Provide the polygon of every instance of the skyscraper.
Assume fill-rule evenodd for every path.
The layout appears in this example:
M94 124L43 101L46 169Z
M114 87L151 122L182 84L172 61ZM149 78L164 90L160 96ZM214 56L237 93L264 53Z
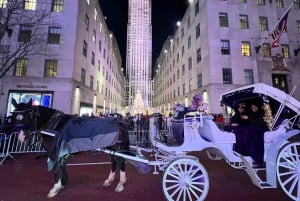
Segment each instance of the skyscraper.
M129 107L133 107L134 99L139 92L141 94L145 109L151 108L152 96L151 98L152 90L151 80L152 52L152 36L151 13L151 0L129 0L128 9L127 43L126 66L126 74L128 81L128 101Z

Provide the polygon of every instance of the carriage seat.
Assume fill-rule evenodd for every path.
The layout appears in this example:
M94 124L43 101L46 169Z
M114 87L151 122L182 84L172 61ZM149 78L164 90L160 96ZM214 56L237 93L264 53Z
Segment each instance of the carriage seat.
M173 119L171 120L172 126L172 130L173 136L176 141L178 144L179 145L183 144L184 138L184 119Z
M289 122L288 120L284 120L276 130L270 131L266 131L264 134L264 142L266 143L270 143L276 138L281 135L286 133L287 129L289 126Z
M220 130L219 128L213 120L203 118L203 126L200 126L198 129L200 136L206 140L206 141L220 143L235 143L236 141L235 136L233 133L225 131Z

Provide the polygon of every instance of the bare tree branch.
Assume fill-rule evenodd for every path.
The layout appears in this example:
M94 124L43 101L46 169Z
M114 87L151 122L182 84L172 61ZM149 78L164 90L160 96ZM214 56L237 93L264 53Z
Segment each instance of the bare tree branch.
M31 56L33 55L42 54L41 50L43 50L46 44L48 30L47 28L51 22L50 21L50 7L46 5L43 9L31 10L24 10L24 0L9 0L6 5L0 5L0 79L12 68L14 67L19 59ZM23 25L29 26L31 27L29 39L22 42L15 42L15 38L17 38L20 33L20 27Z

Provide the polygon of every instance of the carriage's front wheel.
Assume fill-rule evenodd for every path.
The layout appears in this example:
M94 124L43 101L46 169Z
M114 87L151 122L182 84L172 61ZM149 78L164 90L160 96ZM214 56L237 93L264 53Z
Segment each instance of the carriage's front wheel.
M162 182L164 195L168 201L176 200L185 201L191 201L198 200L196 201L204 200L208 194L209 186L209 180L207 172L205 168L197 160L190 158L181 158L177 159L169 164L164 173Z
M277 177L280 185L283 190L291 199L295 200L299 200L300 196L300 142L293 142L284 146L279 152L277 160Z

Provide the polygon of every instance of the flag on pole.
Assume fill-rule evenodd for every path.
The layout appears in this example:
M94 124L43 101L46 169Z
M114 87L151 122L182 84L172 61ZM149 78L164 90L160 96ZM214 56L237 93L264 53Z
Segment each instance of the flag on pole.
M286 30L287 26L287 21L289 13L292 7L291 5L286 12L277 25L273 31L271 35L272 39L273 39L272 44L272 48L280 47L279 46L279 40L282 32Z

